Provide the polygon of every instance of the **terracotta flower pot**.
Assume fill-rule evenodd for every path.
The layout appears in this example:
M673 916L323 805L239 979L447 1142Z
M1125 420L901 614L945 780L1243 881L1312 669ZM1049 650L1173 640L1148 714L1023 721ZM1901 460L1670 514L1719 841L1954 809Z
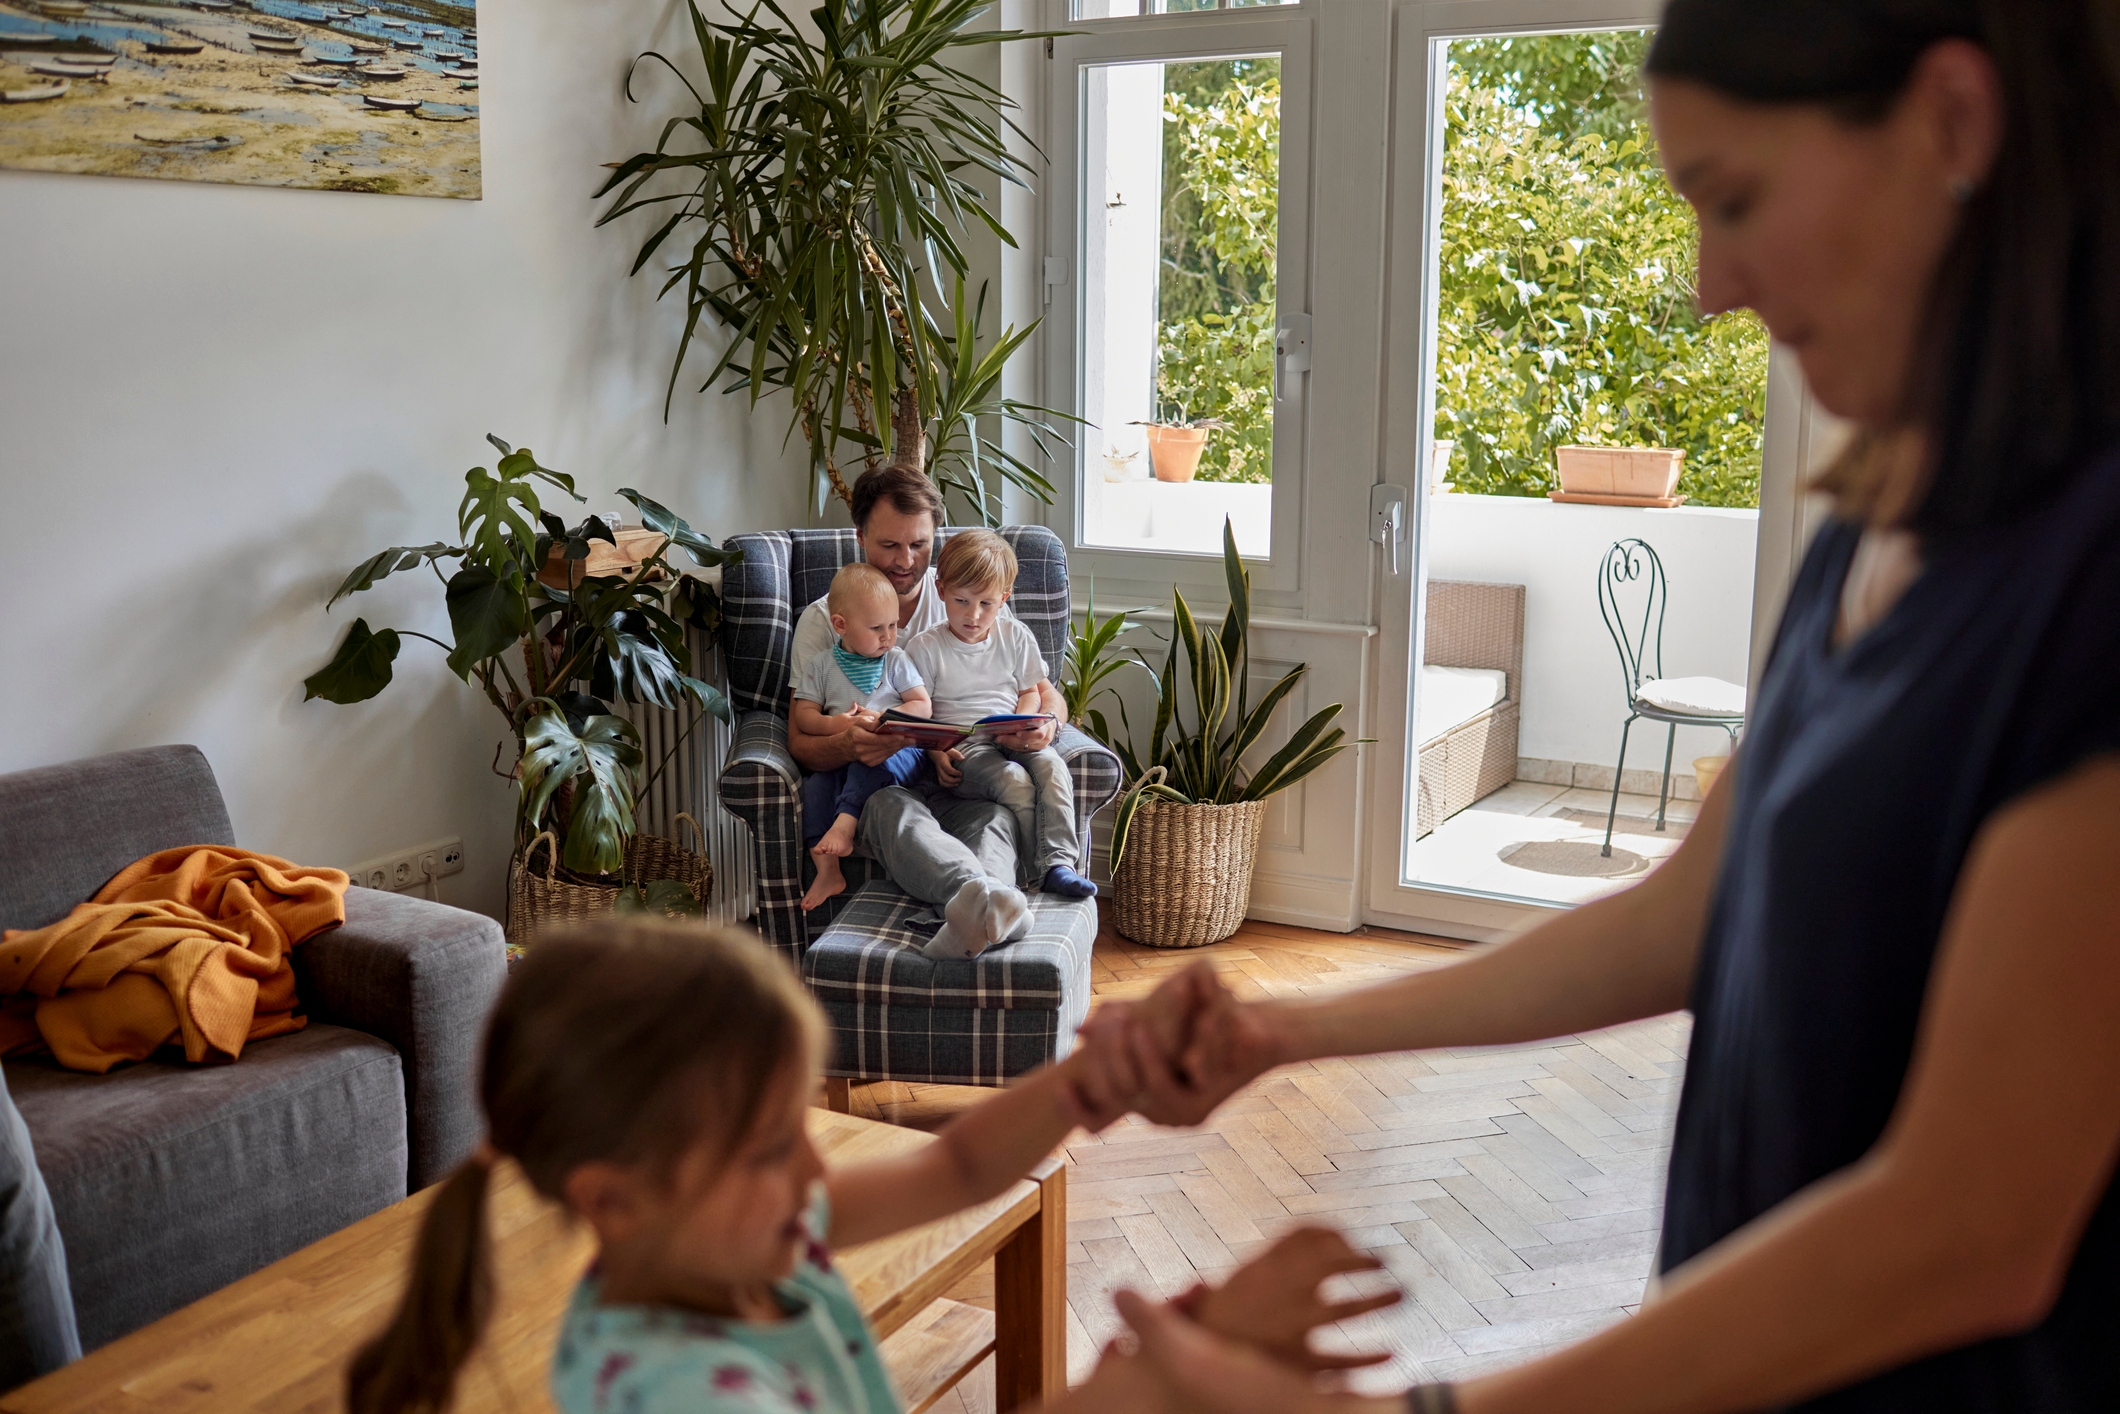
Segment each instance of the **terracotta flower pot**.
M1157 480L1172 483L1184 483L1192 480L1196 472L1210 429L1151 424L1145 429L1154 476Z
M1672 449L1623 448L1568 446L1557 449L1557 467L1562 491L1569 494L1620 496L1645 499L1659 499L1672 497L1682 471L1685 451Z
M1728 765L1730 758L1726 756L1708 756L1695 759L1693 764L1695 775L1701 798L1705 799L1712 790L1723 769Z

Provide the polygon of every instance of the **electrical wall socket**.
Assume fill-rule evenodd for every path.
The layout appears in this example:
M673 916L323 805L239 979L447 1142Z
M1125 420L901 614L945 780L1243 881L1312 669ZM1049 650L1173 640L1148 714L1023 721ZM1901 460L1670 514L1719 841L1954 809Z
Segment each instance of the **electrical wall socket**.
M354 885L389 891L405 891L421 887L430 880L462 872L464 865L461 838L450 837L442 840L432 841L351 867L347 871Z

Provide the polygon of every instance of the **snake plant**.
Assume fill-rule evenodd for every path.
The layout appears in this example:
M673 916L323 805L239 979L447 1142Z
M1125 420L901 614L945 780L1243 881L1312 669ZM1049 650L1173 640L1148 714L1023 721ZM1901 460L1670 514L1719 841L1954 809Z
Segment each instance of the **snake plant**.
M1249 700L1250 577L1239 556L1230 524L1225 519L1224 564L1230 602L1218 632L1199 623L1182 594L1173 588L1173 634L1161 671L1141 658L1158 683L1154 725L1144 748L1137 748L1123 702L1120 710L1126 738L1115 745L1129 783L1118 804L1111 839L1111 867L1115 874L1123 857L1134 816L1144 800L1155 799L1193 805L1227 805L1259 800L1291 787L1358 742L1332 724L1344 708L1336 702L1311 715L1263 764L1248 770L1243 761L1263 737L1275 713L1307 671L1307 663L1294 666L1253 704ZM1179 652L1182 648L1193 716L1188 723L1180 696Z

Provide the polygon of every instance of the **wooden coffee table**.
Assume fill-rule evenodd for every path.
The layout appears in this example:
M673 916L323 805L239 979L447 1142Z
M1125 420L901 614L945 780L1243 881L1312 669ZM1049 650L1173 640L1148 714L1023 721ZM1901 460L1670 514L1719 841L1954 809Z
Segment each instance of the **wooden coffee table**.
M285 1414L343 1409L343 1370L350 1353L384 1323L399 1297L418 1225L432 1194L419 1193L7 1395L0 1395L0 1414ZM1056 1157L995 1200L919 1229L837 1253L835 1259L882 1340L882 1352L911 1414L926 1408L990 1352L995 1358L997 1409L1030 1404L1065 1391L1065 1170ZM490 1210L499 1301L492 1326L459 1381L455 1414L550 1414L548 1364L560 1317L593 1248L588 1233L534 1193L511 1164L496 1173ZM810 1131L829 1165L900 1155L934 1141L926 1134L814 1108ZM946 1300L942 1295L988 1257L995 1261L995 1312Z

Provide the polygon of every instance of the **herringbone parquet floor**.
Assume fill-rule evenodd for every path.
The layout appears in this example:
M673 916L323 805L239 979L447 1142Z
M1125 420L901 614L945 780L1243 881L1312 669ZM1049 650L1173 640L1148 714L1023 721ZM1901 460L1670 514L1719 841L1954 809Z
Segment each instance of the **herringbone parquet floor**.
M1621 1319L1641 1302L1659 1227L1662 1178L1689 1028L1682 1014L1538 1045L1395 1054L1301 1065L1273 1072L1240 1093L1197 1130L1166 1130L1135 1120L1069 1141L1070 1372L1079 1380L1118 1327L1109 1294L1122 1286L1171 1295L1227 1271L1296 1223L1333 1223L1386 1265L1371 1282L1397 1282L1407 1299L1331 1333L1346 1348L1390 1351L1390 1363L1356 1377L1357 1387L1381 1391L1516 1363ZM1206 955L1241 996L1325 994L1452 962L1462 945L1378 932L1344 936L1253 922L1230 941L1190 954L1139 948L1106 929L1095 948L1095 991L1100 997L1143 995L1168 973ZM856 1112L930 1128L980 1096L964 1088L877 1085L856 1088ZM940 1414L987 1414L992 1404L990 1373L980 1372L943 1399ZM951 1294L990 1305L990 1277Z

